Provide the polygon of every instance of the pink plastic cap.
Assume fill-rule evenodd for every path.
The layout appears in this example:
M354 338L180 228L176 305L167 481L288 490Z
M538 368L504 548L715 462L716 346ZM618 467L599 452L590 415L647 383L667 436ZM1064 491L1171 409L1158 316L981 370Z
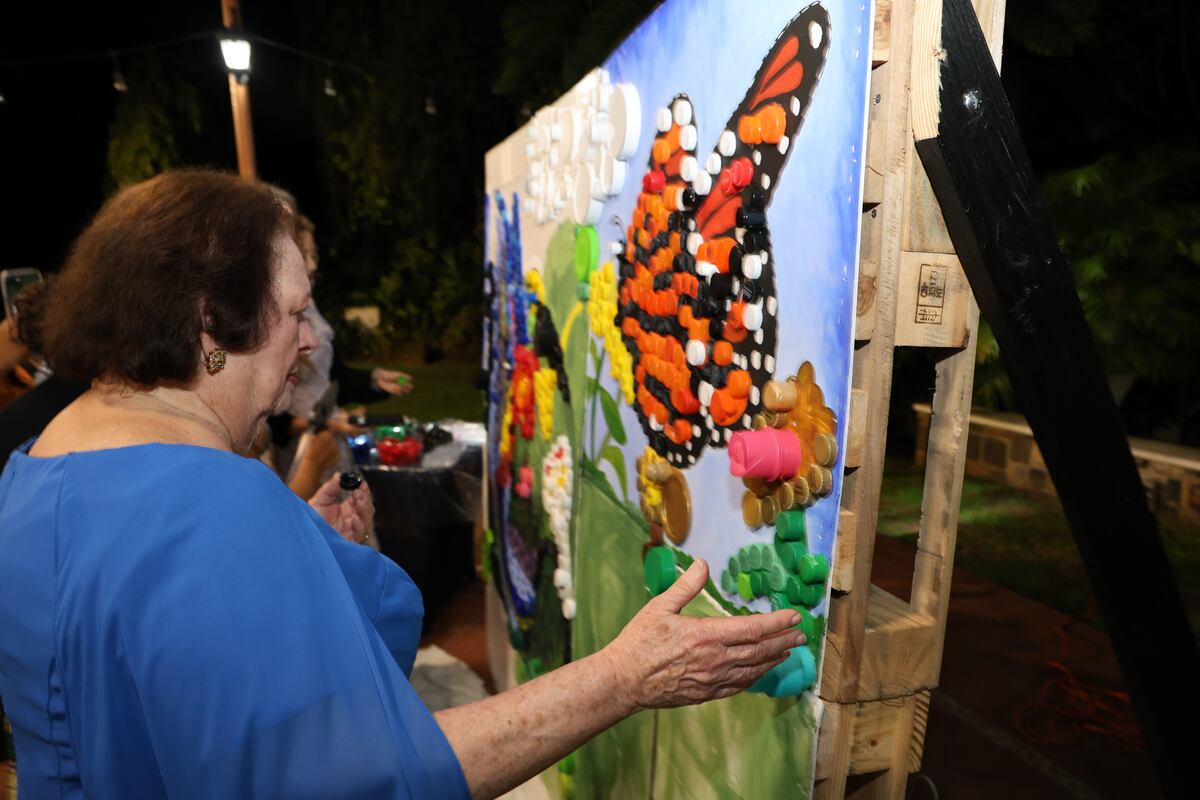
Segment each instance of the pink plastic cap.
M737 432L732 435L728 448L731 474L736 477L749 477L773 480L792 477L799 467L801 452L800 439L789 429L762 428L758 430Z

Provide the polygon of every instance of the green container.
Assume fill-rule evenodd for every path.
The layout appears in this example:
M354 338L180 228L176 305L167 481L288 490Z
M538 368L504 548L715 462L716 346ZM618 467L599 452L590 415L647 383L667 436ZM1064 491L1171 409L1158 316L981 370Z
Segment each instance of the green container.
M778 515L776 519L776 535L778 539L803 543L807 542L805 510L797 509L784 512Z
M762 552L757 545L751 545L746 548L748 552L748 565L751 570L758 570L763 569Z
M374 436L377 441L387 438L394 438L400 440L408 439L409 433L408 426L402 425L380 425L375 428Z
M760 554L762 569L768 569L776 563L774 549L772 545L763 543L756 546Z
M756 597L765 595L767 592L767 583L765 571L760 570L755 570L751 575L751 582L753 594Z
M727 567L728 571L733 579L736 581L742 570L737 554L730 557Z
M816 583L823 584L829 576L829 563L827 558L818 554L806 554L799 561L797 572L799 576L804 582L812 584Z

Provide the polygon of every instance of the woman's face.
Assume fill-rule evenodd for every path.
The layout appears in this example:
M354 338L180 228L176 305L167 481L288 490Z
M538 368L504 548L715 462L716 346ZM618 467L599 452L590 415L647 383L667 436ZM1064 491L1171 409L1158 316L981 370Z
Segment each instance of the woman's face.
M281 413L289 407L293 388L298 382L299 357L310 352L317 344L313 330L304 313L311 299L310 286L305 270L304 260L292 239L282 235L276 239L276 270L273 292L278 313L270 325L265 343L255 351L230 358L228 365L236 370L235 379L228 382L229 388L241 396L231 399L243 406L248 417L259 417Z

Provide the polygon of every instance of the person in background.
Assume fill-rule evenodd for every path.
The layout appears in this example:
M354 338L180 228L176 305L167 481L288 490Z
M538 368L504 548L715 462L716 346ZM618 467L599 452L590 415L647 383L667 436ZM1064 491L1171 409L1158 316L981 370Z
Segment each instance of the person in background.
M705 620L680 614L709 577L700 558L600 651L486 700L430 715L408 682L420 636L422 599L406 573L381 554L340 537L327 523L343 515L360 531L372 514L363 497L308 506L256 460L243 457L266 417L289 406L300 361L317 343L304 311L311 298L302 257L287 231L284 211L267 189L231 175L188 169L164 174L114 195L76 242L45 315L45 353L56 371L93 384L36 439L15 451L0 478L0 693L12 724L23 793L28 797L217 798L303 797L438 798L495 797L561 759L591 737L639 710L703 702L743 691L805 641L795 611Z
M10 453L27 440L41 432L55 416L83 393L89 387L86 382L68 379L51 373L47 378L12 401L0 411L0 468L6 463ZM43 351L42 324L46 303L56 279L53 274L43 280L24 289L15 300L16 317L7 320L12 326L6 331L0 331L11 343L11 350L24 352L22 358L31 355L40 359Z
M412 377L405 373L380 367L365 369L352 368L334 354L334 329L320 312L314 299L305 313L318 341L314 351L301 359L298 384L287 412L267 420L271 436L273 466L288 479L289 486L300 496L309 496L336 466L339 452L335 437L355 435L367 431L351 424L348 417L366 412L360 405L349 410L340 407L325 423L325 429L316 433L304 452L301 463L291 464L297 439L305 432L316 404L334 379L338 382L338 401L344 404L358 404L378 401L390 395L402 395L414 390ZM300 211L295 197L285 189L268 183L270 190L290 214L290 232L304 260L306 274L311 284L315 282L319 265L319 255L315 240L315 224Z

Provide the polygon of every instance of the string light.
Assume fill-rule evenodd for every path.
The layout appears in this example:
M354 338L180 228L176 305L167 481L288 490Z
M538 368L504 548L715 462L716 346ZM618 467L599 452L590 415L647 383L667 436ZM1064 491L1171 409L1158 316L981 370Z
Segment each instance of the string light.
M336 97L338 93L331 76L325 76L324 81L323 90L325 95L329 97Z
M127 82L120 67L118 58L115 52L111 54L113 65L112 85L115 91L122 94L127 93L129 89Z
M426 97L424 110L427 115L438 115L438 110L431 94Z

